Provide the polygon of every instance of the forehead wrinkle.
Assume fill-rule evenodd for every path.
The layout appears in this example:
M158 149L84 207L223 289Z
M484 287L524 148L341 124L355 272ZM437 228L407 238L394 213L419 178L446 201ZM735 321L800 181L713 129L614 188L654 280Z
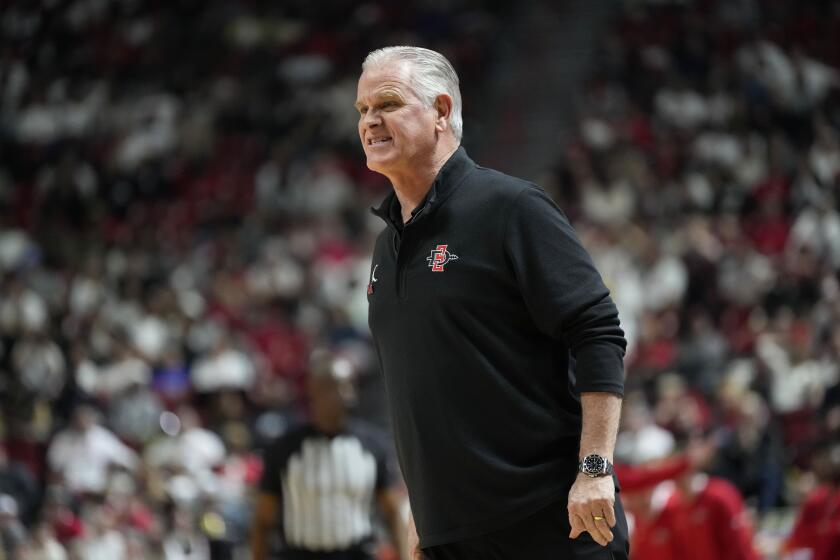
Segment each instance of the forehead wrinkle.
M394 99L403 102L408 101L405 95L399 88L400 83L395 83L393 84L385 84L375 90L366 96L362 96L356 101L355 105L357 109L364 105L365 105L364 99L373 100L381 100Z
M407 100L407 93L413 93L411 82L411 74L412 70L410 64L406 61L396 61L378 65L363 71L359 84L358 93L362 94L362 82L371 82L375 84L375 88L368 97L375 97L381 94L385 90L389 91L393 90L402 100ZM357 105L362 101L359 98Z

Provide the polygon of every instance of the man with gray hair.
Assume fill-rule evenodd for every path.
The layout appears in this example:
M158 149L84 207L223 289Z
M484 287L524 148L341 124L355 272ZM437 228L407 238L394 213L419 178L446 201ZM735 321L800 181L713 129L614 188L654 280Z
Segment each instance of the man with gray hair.
M623 357L626 344L610 294L565 216L538 186L476 165L461 147L462 125L459 80L451 64L440 53L416 47L389 47L372 52L364 62L358 88L359 133L369 168L388 177L394 188L375 212L387 225L375 243L368 287L369 320L390 406L400 465L408 488L412 515L408 536L415 559L450 560L495 558L515 560L628 558L627 527L611 465L623 392Z

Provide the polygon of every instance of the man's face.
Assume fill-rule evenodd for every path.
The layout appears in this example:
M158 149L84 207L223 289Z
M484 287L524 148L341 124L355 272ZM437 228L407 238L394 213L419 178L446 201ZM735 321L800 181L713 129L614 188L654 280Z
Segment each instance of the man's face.
M308 393L310 405L315 413L323 417L333 417L346 411L351 405L355 398L355 391L351 382L347 380L336 379L329 376L311 376L308 381Z
M73 427L79 432L83 433L90 429L96 422L95 414L92 410L85 406L82 406L74 411L72 419Z
M411 68L408 62L387 62L364 71L359 81L356 107L359 112L359 135L367 157L367 165L371 170L387 175L404 173L423 165L434 151L437 132L435 127L437 112L434 108L426 106L409 86Z

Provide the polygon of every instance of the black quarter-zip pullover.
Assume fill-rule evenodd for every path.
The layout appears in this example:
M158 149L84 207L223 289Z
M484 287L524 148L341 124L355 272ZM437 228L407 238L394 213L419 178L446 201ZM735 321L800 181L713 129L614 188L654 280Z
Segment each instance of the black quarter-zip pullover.
M610 294L563 213L538 186L476 165L460 147L441 169L426 198L403 226L399 203L392 191L375 212L389 225L377 238L371 265L371 281L368 288L369 322L389 401L398 454L422 547L433 546L477 536L512 523L566 495L576 475L581 422L580 393L593 391L623 394L623 357L626 344Z

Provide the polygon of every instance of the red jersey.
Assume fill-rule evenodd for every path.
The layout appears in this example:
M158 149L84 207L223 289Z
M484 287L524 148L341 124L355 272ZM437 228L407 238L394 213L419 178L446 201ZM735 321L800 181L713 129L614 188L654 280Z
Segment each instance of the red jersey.
M651 560L755 560L759 558L752 544L753 534L741 496L731 484L722 479L708 478L703 488L692 497L683 497L673 483L662 483L652 495L653 510L658 512L648 520L638 519L631 546L634 557Z
M631 549L632 557L647 560L669 560L686 558L685 554L687 548L680 530L677 518L680 514L682 507L682 499L673 482L668 481L659 485L653 492L651 496L651 512L647 517L639 516L634 517L635 524L631 536Z
M811 560L832 560L840 557L840 491L829 486L820 486L811 492L801 507L792 532L788 539L785 547L788 551L801 550L811 550Z
M757 560L759 557L753 546L753 530L740 493L732 484L723 479L708 477L701 489L690 499L684 500L682 504L681 527L686 539L691 539L691 554L685 558L697 560Z

